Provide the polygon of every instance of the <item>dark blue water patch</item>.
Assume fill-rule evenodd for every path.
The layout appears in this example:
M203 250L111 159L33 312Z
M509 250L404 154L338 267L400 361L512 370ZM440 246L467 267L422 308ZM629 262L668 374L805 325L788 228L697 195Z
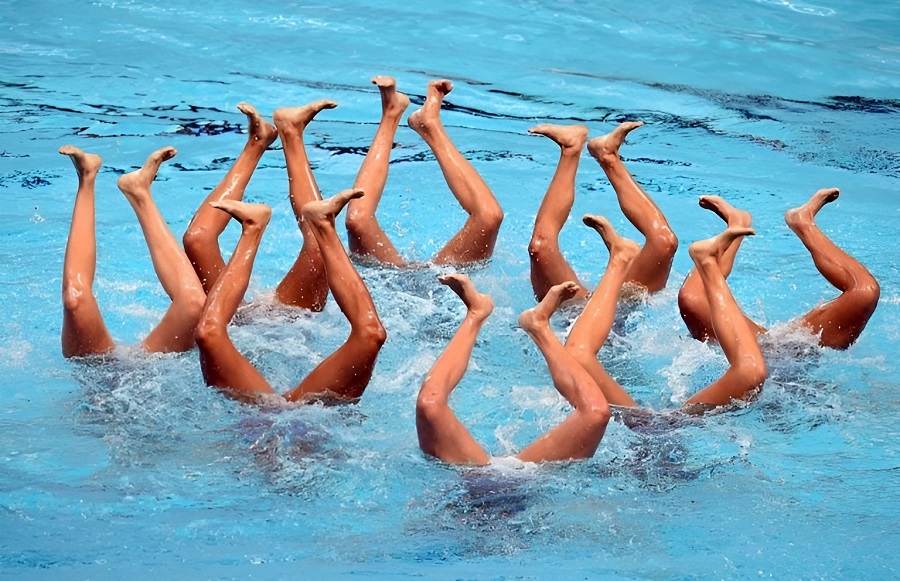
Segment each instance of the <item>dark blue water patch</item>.
M0 187L4 188L15 187L19 187L27 189L34 189L49 186L56 180L62 177L60 174L45 172L23 172L18 170L8 174L0 175Z

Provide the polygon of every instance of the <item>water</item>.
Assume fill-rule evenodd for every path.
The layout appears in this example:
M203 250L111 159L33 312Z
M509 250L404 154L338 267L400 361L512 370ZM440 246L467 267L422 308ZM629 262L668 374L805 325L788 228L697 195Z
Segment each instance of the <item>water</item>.
M37 2L0 2L0 117L0 192L5 208L0 249L0 373L4 376L0 420L0 572L11 577L238 576L436 575L450 577L555 576L651 578L887 578L897 576L897 348L900 341L896 230L900 129L900 12L893 2L632 2L615 8L581 3L461 1L444 8L351 2L316 6L288 3ZM783 322L834 295L781 218L819 187L841 187L843 197L820 213L821 228L871 269L883 287L879 307L856 346L796 361L781 330L770 347L772 374L759 401L744 409L670 427L634 431L613 422L594 460L571 464L459 471L424 458L416 446L413 410L417 386L462 315L455 297L432 281L436 271L402 273L362 268L389 333L373 382L357 407L260 410L226 400L202 383L196 353L160 357L123 351L105 367L63 361L59 349L61 263L76 181L70 162L54 152L67 142L97 153L106 161L98 182L98 299L113 335L124 344L138 342L166 308L135 217L113 183L154 149L171 143L180 153L162 169L153 191L174 232L181 233L202 197L218 182L246 139L236 103L247 99L264 112L325 97L341 103L312 124L306 138L319 185L328 194L350 186L381 110L369 77L388 73L420 104L427 80L446 76L456 83L443 117L451 136L492 187L507 212L494 261L471 275L498 303L452 404L475 436L497 456L513 452L565 416L568 409L552 389L537 351L515 324L515 315L532 305L525 248L537 207L555 166L557 148L525 131L539 122L585 122L596 136L626 118L646 121L621 151L629 167L665 212L682 242L669 287L620 321L603 360L643 405L670 410L725 367L720 351L688 339L676 309L675 290L690 266L685 243L714 234L721 223L695 205L698 194L717 193L753 213L758 235L743 245L731 283L748 314L769 325ZM246 199L270 203L276 213L261 248L251 292L258 299L233 332L236 342L278 389L288 389L345 338L346 326L334 303L314 317L270 305L269 295L301 243L288 207L282 154L271 150L252 180ZM403 124L379 219L409 258L427 259L464 220L424 143ZM586 157L579 172L577 202L561 242L581 279L596 283L607 256L596 236L576 220L582 213L602 213L633 237L598 166ZM222 239L227 249L237 240L233 228Z

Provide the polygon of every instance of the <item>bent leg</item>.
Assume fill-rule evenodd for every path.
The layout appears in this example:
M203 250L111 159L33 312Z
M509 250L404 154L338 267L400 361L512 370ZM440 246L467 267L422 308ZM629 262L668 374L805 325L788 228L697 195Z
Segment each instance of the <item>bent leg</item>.
M59 153L70 157L75 167L79 180L64 260L62 281L63 320L61 337L62 351L65 358L104 353L114 349L114 342L107 329L93 293L93 283L96 267L95 196L95 181L103 160L98 155L86 153L74 146L67 145L60 148Z
M839 248L819 229L814 220L815 216L822 207L838 198L839 189L819 189L807 203L786 213L785 218L788 225L808 249L819 272L842 293L839 297L815 308L799 319L800 324L805 325L818 335L821 345L838 349L846 349L856 341L876 308L880 295L880 286L870 272L854 258Z
M238 400L253 402L261 396L276 393L255 367L236 349L227 332L227 326L241 303L248 287L253 265L261 238L271 216L271 208L261 204L247 204L233 200L224 200L220 202L212 202L213 207L228 213L242 224L242 232L231 258L209 293L200 321L194 334L199 351L202 373L207 384Z
M730 365L727 371L717 380L695 394L685 402L683 409L691 413L700 413L716 406L728 405L735 401L749 399L759 392L767 376L767 368L756 338L757 334L735 301L720 266L721 256L737 238L755 233L751 228L728 228L716 237L691 244L689 251L704 285L710 307L711 319L714 332Z
M396 266L407 265L376 219L376 211L384 190L389 170L390 157L394 138L402 115L409 103L409 98L396 90L396 81L390 76L377 76L371 81L379 87L382 105L382 117L374 138L353 184L353 189L363 189L365 196L350 201L345 219L350 252L360 256L370 257L381 263Z
M313 369L301 383L284 396L290 401L323 397L343 401L356 401L361 397L370 380L379 351L386 340L386 332L380 320L368 289L351 262L335 229L335 218L350 200L363 195L361 190L345 190L329 199L307 203L302 210L303 219L314 235L323 256L328 284L338 305L350 324L350 334L345 343Z
M522 313L519 318L519 324L529 335L538 347L544 357L555 387L559 392L574 408L573 412L561 423L544 434L515 456L519 459L528 462L558 461L589 458L593 456L604 434L610 418L610 409L602 391L598 389L590 374L576 361L560 342L549 326L549 319L561 302L574 297L579 287L576 282L566 282L552 287L537 306Z
M702 280L696 268L692 268L679 290L678 301L680 314L693 338L702 341L716 339L712 326L709 304L706 297L706 293ZM733 207L721 197L709 195L699 197L699 206L715 213L731 228L749 228L752 222L750 213ZM735 238L719 257L719 267L726 279L732 271L737 252L744 237ZM747 321L758 335L765 332L765 328L748 318Z
M248 130L248 139L243 149L220 183L216 186L199 207L183 235L184 248L206 292L211 290L219 274L224 268L225 264L222 257L218 239L230 220L229 215L213 207L209 203L227 200L241 200L251 177L265 151L278 138L275 126L265 121L252 105L242 102L236 107L247 116Z
M431 149L440 166L448 187L469 216L464 225L433 258L433 263L462 265L486 260L492 255L503 218L503 211L491 190L468 160L460 153L447 134L440 118L440 111L443 98L454 88L449 80L437 80L429 82L426 98L422 108L409 116L408 123L425 141Z
M618 382L609 375L597 357L600 349L606 340L613 325L617 303L631 265L641 251L637 243L618 235L608 220L601 216L586 215L583 219L585 224L595 229L601 236L610 253L606 270L582 313L576 321L566 341L565 348L590 375L602 391L609 404L628 407L637 407L636 403Z
M598 162L607 176L616 193L621 209L628 220L645 236L646 240L640 254L634 261L629 271L627 281L644 287L650 292L655 292L665 287L677 248L678 240L660 209L645 191L638 185L624 165L619 155L619 149L629 132L641 126L643 122L627 122L621 124L609 134L592 139L588 143L588 151Z
M545 194L537 214L531 239L528 248L530 259L530 274L534 293L537 300L541 301L552 286L568 281L579 282L576 274L562 253L559 246L559 234L570 214L575 198L575 181L582 150L587 139L588 129L583 125L564 126L545 124L528 129L530 133L547 136L560 146L560 156L556 170ZM586 298L589 293L580 283L575 298Z
M303 244L295 262L276 288L276 298L282 303L321 312L324 307L328 292L328 288L323 259L315 238L308 225L303 222L301 210L305 203L322 199L310 165L303 140L303 134L306 127L321 110L337 107L335 102L322 99L301 107L277 109L272 116L281 137L289 180L289 196L291 205L303 237Z
M420 448L427 454L449 463L482 465L489 464L489 456L455 415L447 402L451 392L459 384L467 369L473 348L481 328L493 310L493 300L487 295L478 293L468 276L460 274L450 274L438 278L440 282L453 290L463 301L467 308L467 313L451 340L436 361L422 383L416 405L416 425Z
M133 208L142 229L158 279L172 302L160 322L140 344L149 352L179 352L191 349L194 344L193 334L206 300L206 294L188 258L178 243L158 209L151 194L151 185L162 163L176 155L174 147L165 147L154 152L150 155L141 169L125 174L118 179L118 186Z

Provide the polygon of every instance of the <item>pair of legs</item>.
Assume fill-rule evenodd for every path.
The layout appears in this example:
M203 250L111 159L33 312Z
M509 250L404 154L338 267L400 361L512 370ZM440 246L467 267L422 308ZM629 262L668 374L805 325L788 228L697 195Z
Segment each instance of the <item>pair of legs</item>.
M344 401L355 401L360 398L370 379L378 353L387 337L367 288L352 264L335 230L334 222L337 215L349 201L362 195L361 190L346 190L329 199L309 202L301 208L301 219L315 240L322 257L328 285L351 327L348 339L334 352L317 365L304 380L283 396L289 401L329 398ZM255 401L261 396L276 393L255 367L236 348L227 333L227 327L244 297L260 241L271 215L271 208L261 204L248 204L234 200L212 202L213 207L240 221L242 232L231 258L219 275L209 294L195 334L200 354L201 369L207 383L240 400Z
M869 271L855 259L835 245L816 225L814 218L821 208L839 197L839 189L831 188L818 190L805 205L789 210L785 215L785 221L809 251L816 267L826 280L842 292L837 298L818 306L797 319L796 323L809 329L818 336L820 345L844 350L856 341L876 308L881 289ZM710 323L710 310L702 279L694 269L686 279L679 292L679 308L691 335L699 340L719 339ZM714 212L731 227L749 227L751 214L733 207L718 196L704 196L699 199L701 206ZM726 278L731 271L740 243L739 237L720 256L720 268ZM758 333L766 332L764 328L747 318L747 323Z
M264 152L280 135L283 147L289 182L289 200L303 236L303 244L295 262L277 287L275 295L280 302L316 311L323 310L328 292L328 286L322 254L311 227L303 222L302 208L306 203L322 199L310 166L303 139L304 130L317 113L324 109L337 107L333 101L320 100L301 107L277 109L273 116L275 124L267 123L252 105L242 102L237 106L248 118L248 139L242 151L222 181L201 204L184 235L185 249L207 293L211 291L225 266L218 240L230 220L230 216L214 205L222 202L242 200L246 187Z
M731 227L717 237L691 244L690 254L696 265L697 276L703 280L712 328L719 330L726 339L720 342L730 366L720 379L693 395L684 405L687 411L699 411L749 397L764 383L767 372L756 338L756 330L751 326L734 299L720 266L722 254L743 236L754 233L750 228ZM643 251L634 242L626 241L615 234L609 221L600 216L584 216L584 222L598 231L611 251L610 263L598 287L592 294L583 312L573 326L564 347L592 378L610 404L625 407L637 407L636 402L618 382L608 374L597 356L608 336L614 320L616 303L622 284L610 284L606 279L611 276L617 283L619 275L627 281L634 263ZM630 255L634 258L623 266L614 261L615 256L620 255L626 258ZM627 252L614 253L611 240L626 248Z
M588 140L588 129L582 125L562 126L545 124L529 129L531 133L546 136L558 144L561 150L558 165L537 214L529 249L532 285L536 298L541 299L551 287L563 281L578 281L574 271L561 252L557 238L571 211L574 202L576 174L582 151L586 142L589 152L601 166L615 191L621 208L626 217L646 238L645 244L630 266L626 281L654 292L664 288L670 272L678 241L661 210L637 183L622 162L618 152L628 133L642 125L640 121L621 124L609 134ZM585 298L589 291L580 284L575 297Z
M437 264L449 264L462 265L486 260L492 255L503 216L501 207L487 184L451 141L440 119L441 103L454 86L447 80L437 80L429 83L423 107L408 118L408 125L421 136L435 155L450 190L469 216L459 232L451 238L431 261ZM382 117L371 145L357 175L354 186L366 192L366 196L350 201L346 218L350 251L356 255L373 259L383 264L402 267L408 265L381 227L375 215L386 184L393 141L402 115L409 103L409 98L396 90L395 79L379 75L371 81L379 87L382 104Z
M551 287L537 306L519 316L519 323L537 345L545 359L554 385L575 409L563 422L546 433L515 456L521 460L535 462L588 458L593 455L605 431L610 415L607 398L592 376L566 346L562 345L549 326L549 319L560 303L575 296L579 287L573 280ZM458 274L438 278L460 296L467 307L467 313L459 328L424 380L417 400L416 417L420 446L424 452L444 461L459 464L487 464L489 457L451 410L448 403L449 395L464 376L479 331L494 307L489 296L478 293L468 277ZM613 322L618 298L629 268L639 253L638 244L617 235L603 218L590 217L610 251L609 264L586 310L591 312L590 323L603 327L596 330L597 334L608 334Z
M156 206L151 194L151 185L162 163L177 154L173 147L165 147L151 154L141 169L125 174L118 179L118 186L133 208L144 234L158 279L172 302L162 319L140 345L149 352L177 352L189 350L194 346L193 334L205 301L205 293L191 265ZM115 346L93 294L93 283L96 266L95 189L97 175L103 160L97 155L84 152L75 146L67 145L58 150L73 161L79 181L63 266L62 298L63 306L62 351L65 357L85 356L110 352Z

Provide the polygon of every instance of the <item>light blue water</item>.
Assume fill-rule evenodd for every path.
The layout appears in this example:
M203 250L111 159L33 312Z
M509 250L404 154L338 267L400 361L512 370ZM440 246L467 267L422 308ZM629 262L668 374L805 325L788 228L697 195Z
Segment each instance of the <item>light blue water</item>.
M0 1L0 197L0 305L0 573L10 577L274 577L353 574L457 577L798 578L888 578L898 576L898 355L900 310L897 233L900 181L900 10L894 1L631 2L615 7L589 3L460 1L441 8L394 2L311 5L283 2L35 2ZM180 155L162 169L153 191L173 230L180 234L200 201L222 176L244 142L237 102L248 99L263 112L327 96L341 105L320 115L306 135L320 188L330 194L350 185L381 113L377 93L367 80L388 73L419 103L428 79L446 76L456 83L443 118L453 138L493 188L507 212L494 260L472 277L498 304L453 404L478 439L499 456L516 450L567 414L535 349L515 325L515 314L532 305L526 248L534 214L555 166L557 147L525 132L538 122L585 122L596 136L626 118L646 121L622 151L628 166L659 204L682 241L669 288L621 321L603 361L645 406L672 408L725 367L719 350L689 340L677 313L675 292L689 265L685 244L720 230L719 220L696 206L697 195L714 192L753 212L758 235L743 246L731 283L746 312L767 324L781 323L834 295L781 217L819 187L841 187L843 196L819 215L821 228L869 267L883 285L880 306L856 346L797 363L776 341L770 349L773 373L759 401L741 412L713 416L660 433L638 434L614 422L592 461L485 473L456 470L425 459L417 447L412 414L417 386L462 315L456 298L433 282L434 271L412 274L362 269L390 335L372 382L359 406L262 411L226 400L203 384L195 352L173 357L124 354L116 364L102 369L62 360L59 349L61 264L76 182L70 162L55 151L68 142L105 157L98 185L98 298L115 338L133 344L149 330L166 307L136 221L114 183L158 146L175 145ZM275 213L256 266L253 291L259 299L234 332L235 341L278 387L289 388L345 337L345 321L333 303L320 316L267 307L265 297L292 261L301 240L289 212L282 154L271 150L254 176L246 198L271 204ZM428 258L464 219L423 142L403 125L380 220L411 258ZM576 220L583 212L602 213L633 237L598 166L586 157L579 172L578 199L561 241L582 279L595 283L607 256L598 238Z

